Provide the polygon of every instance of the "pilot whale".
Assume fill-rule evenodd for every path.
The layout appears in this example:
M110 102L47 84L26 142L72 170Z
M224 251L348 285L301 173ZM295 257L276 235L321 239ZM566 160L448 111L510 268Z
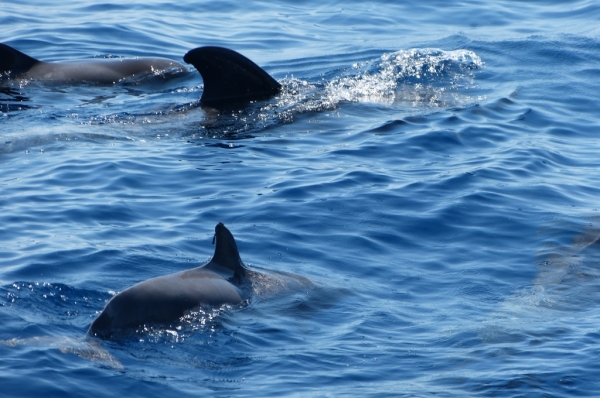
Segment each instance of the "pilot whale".
M182 58L187 64L192 64L201 75L204 83L204 88L200 101L200 106L218 109L239 108L251 102L267 99L280 92L282 86L266 72L252 61L239 53L223 47L205 46L191 50ZM188 71L186 67L178 62L163 58L109 59L92 59L61 62L43 62L21 52L5 44L0 43L0 78L17 78L32 79L44 82L75 84L81 83L107 85L114 84L130 77L170 70Z
M89 335L101 338L109 338L120 331L151 323L162 323L174 321L183 316L186 311L203 305L218 306L226 304L240 304L243 300L242 285L246 277L247 270L240 257L234 237L224 224L220 223L215 226L214 244L216 242L214 255L208 263L199 267L143 281L117 294L110 299L101 313L91 324L88 331Z

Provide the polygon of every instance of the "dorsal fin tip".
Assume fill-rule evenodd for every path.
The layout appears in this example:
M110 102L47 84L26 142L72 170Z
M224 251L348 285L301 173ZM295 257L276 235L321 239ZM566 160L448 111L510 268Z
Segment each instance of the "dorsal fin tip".
M219 109L226 108L233 108L254 101L265 100L279 93L282 86L265 71L249 59L233 50L221 47L211 46L206 46L190 50L183 58L185 62L193 65L202 76L204 83L204 90L200 102L201 106L210 107Z

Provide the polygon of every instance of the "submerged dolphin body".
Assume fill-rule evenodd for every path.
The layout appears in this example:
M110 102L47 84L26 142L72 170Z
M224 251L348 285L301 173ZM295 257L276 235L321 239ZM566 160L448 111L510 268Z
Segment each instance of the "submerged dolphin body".
M203 266L168 275L152 278L134 285L111 298L101 313L92 323L87 334L102 338L110 338L115 332L149 323L157 323L173 321L183 316L186 311L202 305L219 306L225 304L238 304L242 302L242 292L238 287L244 281L247 271L241 259L233 236L223 224L219 223L215 228L216 247L212 259Z
M58 63L40 61L0 42L0 75L7 75L14 77L61 83L82 83L107 85L116 83L124 79L140 75L155 73L175 69L183 71L188 70L185 66L175 61L163 58L108 59L95 59L77 60Z
M280 92L282 86L266 72L252 61L235 51L221 47L207 46L190 50L184 57L185 62L193 65L203 77L204 89L200 102L200 106L218 109L238 108L251 102L267 99ZM0 77L13 77L68 84L81 83L110 85L131 77L175 69L186 71L186 67L178 62L163 58L111 59L93 59L51 63L39 61L7 45L0 43Z

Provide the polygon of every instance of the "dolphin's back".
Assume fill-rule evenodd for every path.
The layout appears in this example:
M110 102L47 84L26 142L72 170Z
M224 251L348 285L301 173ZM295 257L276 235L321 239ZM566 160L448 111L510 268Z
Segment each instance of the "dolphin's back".
M162 58L121 59L117 58L115 59L88 59L75 61L71 61L60 63L40 63L33 66L27 72L27 78L58 82L85 82L93 84L102 84L111 85L128 78L141 77L154 73L158 74L164 71L174 69L187 70L184 66L174 61Z
M218 306L225 304L238 304L242 302L242 293L233 283L242 283L247 271L240 257L234 237L222 223L217 223L213 243L216 243L215 252L211 260L203 266L163 276L152 278L141 282L125 290L111 298L100 315L92 323L88 331L90 335L108 339L120 330L131 328L150 323L163 323L177 321L186 311L203 305Z
M163 58L142 58L124 59L120 58L102 59L88 59L63 62L43 62L29 56L7 45L0 43L0 75L60 83L84 83L110 85L129 78L140 77L151 74L162 74L167 71L174 71L187 72L187 68L178 62Z
M204 267L200 267L172 274L153 278L139 283L114 296L107 304L103 312L90 326L90 334L101 337L105 337L118 330L135 327L148 323L159 323L173 321L184 315L186 311L202 305L218 306L225 304L239 304L242 300L241 294L238 288L217 274Z

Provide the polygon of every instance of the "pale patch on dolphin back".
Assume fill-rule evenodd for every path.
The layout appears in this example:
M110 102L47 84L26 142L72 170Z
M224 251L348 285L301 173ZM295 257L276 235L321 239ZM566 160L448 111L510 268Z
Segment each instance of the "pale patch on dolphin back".
M586 252L597 244L600 239L600 227L591 224L585 231L573 238L572 245L564 247L551 247L552 252L539 266L539 273L535 280L535 286L539 289L545 290L548 287L561 282L564 278L566 274L583 263L587 257ZM547 249L544 251L551 251Z
M279 271L261 270L260 272L252 271L248 271L247 277L249 278L253 296L260 298L270 296L277 295L283 292L294 291L299 291L307 289L311 289L314 287L311 281L305 277L289 273Z
M542 260L537 265L538 273L531 283L525 287L517 290L509 296L500 304L495 312L483 324L483 328L479 331L479 336L486 341L494 341L512 330L526 328L537 319L545 319L549 316L556 317L562 314L569 316L573 313L597 307L600 303L600 229L597 223L591 224L579 234L573 238L570 244L559 243L555 242L547 244L539 250L539 256ZM563 236L566 228L562 226L555 231L558 237Z
M24 346L57 348L62 354L74 354L81 358L100 363L111 368L118 370L123 369L121 362L100 345L98 342L85 337L78 338L74 338L63 336L41 336L22 339L18 339L0 340L0 343L10 347Z
M162 58L117 59L89 59L59 63L49 63L41 62L35 65L22 76L28 79L40 80L58 83L79 83L86 82L90 84L114 84L144 78L148 76L166 76L186 72L187 68L180 63Z

